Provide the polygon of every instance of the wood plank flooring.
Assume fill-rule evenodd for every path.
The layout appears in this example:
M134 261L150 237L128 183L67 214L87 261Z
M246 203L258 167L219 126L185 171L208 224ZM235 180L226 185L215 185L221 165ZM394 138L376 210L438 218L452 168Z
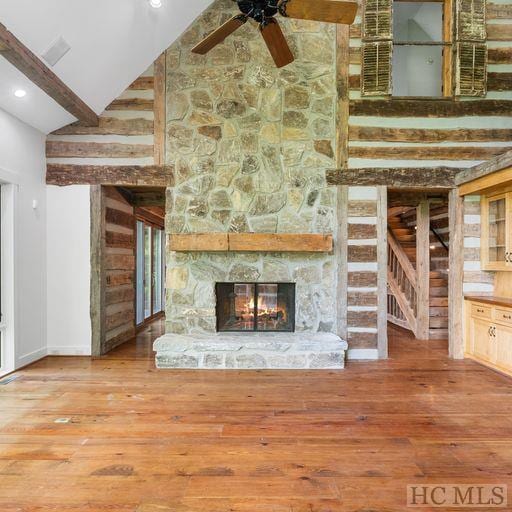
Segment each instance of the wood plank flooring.
M380 362L350 363L344 371L177 371L154 369L151 341L161 332L162 324L158 323L102 359L49 357L19 372L16 380L0 388L0 512L190 512L284 512L393 511L406 510L406 484L414 483L507 483L512 489L512 380L470 361L452 361L446 357L446 341L413 341L396 328L390 328L390 360Z

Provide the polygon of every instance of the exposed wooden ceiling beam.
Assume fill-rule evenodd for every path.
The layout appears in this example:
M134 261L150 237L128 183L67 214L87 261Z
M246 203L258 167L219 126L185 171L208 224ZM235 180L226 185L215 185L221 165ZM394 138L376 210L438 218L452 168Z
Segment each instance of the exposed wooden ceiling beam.
M130 165L120 166L82 165L64 164L47 164L46 183L50 185L64 186L78 184L124 186L132 186L163 187L172 186L174 181L174 167L169 165L157 166L153 165L141 166Z
M444 167L435 167L431 168L377 168L335 169L327 171L327 183L333 185L372 186L383 185L393 188L416 189L449 189L455 187L455 177L460 170L456 168Z
M85 125L93 126L98 124L98 117L94 111L82 100L52 71L33 53L16 38L4 25L0 24L0 54L20 71L36 85L52 98L67 111L74 116Z

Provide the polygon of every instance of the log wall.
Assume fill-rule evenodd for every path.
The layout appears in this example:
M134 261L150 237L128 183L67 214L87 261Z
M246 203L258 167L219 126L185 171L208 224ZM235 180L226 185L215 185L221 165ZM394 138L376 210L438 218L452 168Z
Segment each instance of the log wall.
M64 127L47 136L46 151L49 177L53 178L55 168L60 171L59 177L62 184L66 184L65 173L81 175L82 171L94 166L104 166L106 173L109 166L123 166L134 169L138 167L163 164L163 137L165 130L161 120L163 110L161 96L155 87L160 83L159 74L163 76L163 71L155 72L159 59L145 73L131 84L117 99L113 101L99 117L99 126L84 126L78 122Z
M349 344L349 350L348 354L350 358L369 359L377 358L378 335L377 322L378 299L377 276L378 266L377 257L377 187L349 187L348 194L348 229L347 266L348 276L347 299L347 340Z
M104 258L105 294L105 339L102 345L102 353L106 353L135 335L135 224L134 209L114 187L104 187L105 213L105 254Z
M464 196L464 224L463 228L464 242L464 265L463 290L465 294L488 295L492 295L494 288L494 280L495 272L483 271L481 269L480 247L481 219L480 196L476 195Z

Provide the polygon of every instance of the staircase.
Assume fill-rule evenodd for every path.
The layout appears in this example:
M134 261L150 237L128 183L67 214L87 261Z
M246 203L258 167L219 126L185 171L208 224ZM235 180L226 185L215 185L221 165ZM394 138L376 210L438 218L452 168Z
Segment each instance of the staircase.
M393 207L388 210L388 321L410 330L416 335L416 327L417 307L415 295L416 273L416 209L412 207ZM430 238L429 323L429 339L446 339L448 332L448 244L449 239L448 228L448 214L446 205L435 204L430 207L430 223L431 227Z

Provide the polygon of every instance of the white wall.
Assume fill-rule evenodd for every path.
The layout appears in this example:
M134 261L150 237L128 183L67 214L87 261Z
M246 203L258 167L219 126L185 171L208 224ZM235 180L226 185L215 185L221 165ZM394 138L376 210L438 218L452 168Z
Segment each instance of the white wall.
M48 345L48 355L91 355L90 288L90 186L73 186L65 187L47 186L47 301L48 323L47 335Z
M4 275L8 279L12 279L12 295L4 298L6 316L4 320L8 328L5 343L14 345L14 352L9 354L1 371L10 371L38 359L46 354L46 194L44 181L45 177L45 138L43 134L18 120L0 109L0 180L2 184L11 183L4 189L10 203L3 206L12 210L12 218L8 219L12 233L12 240L4 240L3 254L7 259L3 261L9 265ZM13 306L10 312L8 306L9 302ZM37 207L33 207L33 201L37 201Z

